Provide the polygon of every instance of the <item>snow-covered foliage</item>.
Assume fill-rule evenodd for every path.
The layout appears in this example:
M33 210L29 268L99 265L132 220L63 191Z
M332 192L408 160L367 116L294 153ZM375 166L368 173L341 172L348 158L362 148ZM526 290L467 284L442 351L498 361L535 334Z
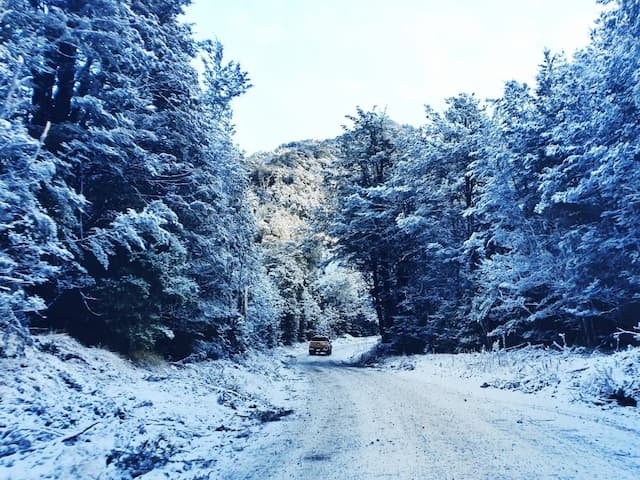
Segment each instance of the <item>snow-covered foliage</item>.
M46 125L39 137L33 139L22 120L24 113L29 107L28 83L34 59L29 57L31 48L42 39L33 23L38 18L11 2L3 6L2 18L15 22L13 30L3 30L0 45L0 97L2 104L0 111L0 357L22 355L24 343L28 343L27 315L45 310L45 301L33 290L38 286L57 277L60 272L62 263L71 261L72 255L60 239L58 226L43 203L42 198L47 196L53 204L62 208L61 200L77 207L82 201L68 186L56 182L56 172L66 167L66 162L49 153L44 147L51 124Z
M640 33L637 0L608 0L589 44L570 58L545 51L534 87L508 81L502 97L486 104L466 93L449 98L442 113L427 107L425 124L419 129L397 125L378 109L356 111L338 140L295 142L244 161L234 144L231 102L250 87L247 73L235 62L226 62L219 42L195 42L190 27L179 20L188 0L141 0L80 2L68 0L4 0L0 23L0 356L19 356L28 338L27 327L63 329L90 344L104 344L132 355L154 350L172 358L222 356L258 345L265 347L302 340L314 333L369 333L374 312L383 338L398 352L450 351L533 342L552 343L561 332L569 344L614 347L620 342L638 342L633 332L640 312L640 201L637 194L640 127Z
M332 234L336 237L340 254L365 274L370 287L382 338L387 342L391 337L394 318L400 311L399 283L403 280L396 269L398 257L404 254L395 244L396 220L402 206L397 201L396 192L388 185L400 156L398 145L400 129L385 113L375 109L366 112L358 107L356 115L347 117L351 123L339 140L341 149L336 175L338 191L337 214L333 222Z
M331 142L308 142L285 144L274 152L257 154L248 159L252 169L251 180L254 195L254 206L261 244L264 250L267 272L280 297L279 326L279 338L286 344L306 339L315 334L339 335L344 333L357 334L373 334L372 309L366 295L360 295L365 289L362 277L356 270L333 263L333 240L326 232L327 218L334 213L334 193L331 180L335 165L335 145Z
M638 301L637 223L640 218L637 202L629 187L640 171L635 161L640 134L636 97L638 77L628 72L637 70L640 39L637 23L637 2L614 2L605 10L594 33L591 45L577 53L572 61L547 52L538 74L537 88L533 91L511 82L495 108L498 132L477 169L487 175L488 181L481 194L479 214L487 213L487 231L480 236L491 249L481 267L481 288L477 303L484 305L480 318L492 335L511 335L526 339L550 341L557 332L564 332L572 343L615 345L610 335L618 328L629 329L637 323Z
M340 215L333 228L344 254L371 278L373 296L383 337L401 352L449 351L488 347L498 340L503 346L530 342L551 344L561 332L569 344L614 348L617 344L616 331L632 331L640 316L639 201L634 185L639 184L640 106L639 100L640 34L637 1L608 1L588 46L570 58L545 51L534 88L512 81L506 84L502 97L486 105L467 93L450 98L442 114L427 108L427 121L420 130L398 129L381 111L359 111L343 137ZM622 335L620 341L634 342L633 335Z
M323 270L317 281L322 311L323 320L327 325L325 329L337 335L348 334L358 336L364 336L377 332L375 313L368 299L368 289L360 273L351 268L347 267L336 261L331 261Z
M456 354L429 354L422 357L415 356L392 360L385 360L370 353L361 358L361 363L411 371L416 375L428 377L450 378L453 384L456 378L463 379L483 388L492 388L517 391L556 399L553 403L586 403L602 407L635 406L640 402L640 349L635 347L609 354L598 352L589 352L581 348L560 347L557 343L554 347L531 346L483 352Z
M64 328L88 343L108 345L128 353L154 349L173 357L189 356L195 344L216 343L218 352L241 351L275 319L277 302L272 299L261 257L253 242L256 230L246 199L249 179L233 141L230 102L249 87L247 75L235 62L225 63L221 44L207 42L199 45L179 18L187 1L103 0L94 2L5 0L0 19L0 67L2 166L0 185L2 269L0 300L3 338L16 349L30 319L37 328ZM201 79L192 64L198 56L205 68ZM0 349L6 356L9 346Z
M402 213L397 218L399 239L406 250L402 267L407 278L403 293L407 313L412 317L421 317L421 328L411 327L413 331L408 335L422 339L422 347L428 349L451 350L456 345L476 342L477 329L466 321L476 288L476 274L480 246L473 241L482 225L474 210L477 204L479 188L483 181L473 167L486 142L489 121L485 110L474 96L465 94L447 99L447 109L441 114L428 109L428 121L419 133L408 140L410 153L400 164L393 183L404 206ZM401 323L398 330L404 330Z

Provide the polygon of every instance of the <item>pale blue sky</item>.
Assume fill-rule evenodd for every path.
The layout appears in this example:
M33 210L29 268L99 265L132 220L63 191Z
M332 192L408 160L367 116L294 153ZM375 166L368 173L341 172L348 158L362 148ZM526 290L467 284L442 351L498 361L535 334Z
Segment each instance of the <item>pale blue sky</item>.
M419 126L424 120L424 104L442 107L443 99L461 92L474 92L481 98L500 96L504 81L511 79L531 82L545 47L570 53L588 42L589 32L600 9L594 0L224 0L196 0L188 10L187 21L192 22L199 37L217 38L224 44L226 58L238 61L249 73L254 87L241 98L234 101L234 117L237 128L236 142L249 153L259 150L270 150L285 142L313 138L327 138L340 134L345 115L354 113L357 104L366 109L376 105L386 107L391 119Z

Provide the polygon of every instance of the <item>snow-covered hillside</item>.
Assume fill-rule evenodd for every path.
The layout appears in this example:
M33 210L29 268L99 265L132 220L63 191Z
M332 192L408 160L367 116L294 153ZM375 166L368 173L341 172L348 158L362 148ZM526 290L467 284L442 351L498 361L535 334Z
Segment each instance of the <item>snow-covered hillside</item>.
M271 243L294 241L301 242L309 239L314 233L312 222L317 220L329 207L331 193L329 184L326 180L334 168L336 146L330 141L293 142L272 152L264 152L251 156L247 161L251 169L252 189L256 196L254 203L257 224L264 242Z
M283 145L273 152L263 152L246 159L251 171L252 203L259 233L260 245L264 252L266 271L277 292L281 309L279 317L280 339L287 344L308 338L315 334L340 335L344 334L365 335L377 332L376 317L362 273L336 255L335 246L336 239L331 236L330 220L335 217L335 173L339 148L334 140L318 141L309 140Z
M0 478L20 480L52 478L58 479L199 478L210 478L218 459L243 449L255 429L265 422L274 421L289 414L294 394L295 374L283 367L283 350L270 355L252 352L234 362L221 360L189 364L168 364L157 361L155 366L137 366L110 352L101 349L83 347L69 337L58 335L36 337L36 348L28 351L25 358L0 359Z

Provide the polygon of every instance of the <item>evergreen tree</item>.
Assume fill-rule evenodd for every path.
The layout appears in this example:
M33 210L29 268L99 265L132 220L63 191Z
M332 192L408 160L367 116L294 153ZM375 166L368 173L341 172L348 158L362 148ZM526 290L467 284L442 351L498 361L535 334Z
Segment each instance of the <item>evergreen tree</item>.
M63 265L72 259L71 253L60 240L58 226L41 199L48 196L58 210L74 210L82 204L81 199L65 185L56 180L56 173L67 168L67 164L43 148L49 132L50 124L45 126L36 140L30 136L24 122L30 110L29 92L27 87L31 69L43 61L38 53L33 54L34 47L43 41L43 35L37 27L42 16L28 9L27 2L8 1L4 3L0 33L0 97L2 101L0 113L0 356L22 355L24 343L28 341L28 315L46 309L43 299L34 292L35 287L59 277Z
M623 1L604 11L590 46L578 52L571 63L547 52L538 76L535 94L516 84L508 84L503 97L496 106L496 118L501 129L490 160L486 163L488 182L480 203L489 225L485 243L490 246L481 269L482 288L474 309L478 318L493 335L514 335L516 339L551 342L561 333L571 342L594 345L609 341L616 328L631 329L638 308L637 293L636 228L638 213L631 183L637 176L635 144L638 138L637 78L633 72L638 63L638 3Z
M472 96L464 94L447 100L448 107L442 115L428 109L428 123L407 144L407 153L398 168L394 180L402 210L397 219L399 230L395 243L403 252L402 270L406 278L401 296L406 311L405 322L399 325L397 335L406 337L404 341L412 344L411 350L437 349L450 350L461 344L474 347L478 342L478 333L468 321L471 300L475 294L476 285L475 274L480 259L475 236L481 227L476 212L478 189L483 180L472 167L483 154L488 130L488 119L478 101Z
M338 216L333 233L337 238L341 253L365 275L370 285L374 305L383 342L391 342L394 317L399 313L396 281L397 251L393 242L396 216L394 196L395 192L388 185L397 161L396 142L400 129L391 122L385 113L377 110L366 112L358 108L356 115L346 117L354 123L340 138L342 149L338 184L339 190Z
M42 325L65 328L86 341L107 344L127 352L155 348L174 356L189 354L196 340L215 342L224 351L240 350L255 331L253 320L264 326L276 305L253 287L266 284L259 251L254 247L255 227L245 198L248 185L246 172L232 143L230 101L248 88L247 76L236 63L223 63L221 45L195 43L189 27L178 21L187 0L16 1L9 0L1 21L5 55L15 55L9 62L27 59L19 75L31 74L32 84L21 83L22 77L3 75L7 96L5 114L11 115L11 133L20 136L27 130L33 139L23 144L32 161L48 165L27 189L36 197L30 207L50 216L49 246L58 248L56 255L45 255L52 271L25 285L31 298L41 297L47 302L46 320L38 320ZM191 63L200 54L205 65L204 89ZM257 313L252 299L267 309Z
M616 328L631 329L638 311L638 239L640 212L634 186L640 178L637 162L640 133L640 113L637 95L640 83L636 72L640 66L640 24L638 18L640 6L637 1L606 2L615 6L605 10L594 33L591 46L579 52L567 69L559 96L562 102L557 121L549 133L554 149L563 160L545 171L542 177L540 211L544 215L552 216L563 237L558 243L557 260L563 270L562 283L557 285L557 296L562 298L562 327L586 344L595 345L600 343Z

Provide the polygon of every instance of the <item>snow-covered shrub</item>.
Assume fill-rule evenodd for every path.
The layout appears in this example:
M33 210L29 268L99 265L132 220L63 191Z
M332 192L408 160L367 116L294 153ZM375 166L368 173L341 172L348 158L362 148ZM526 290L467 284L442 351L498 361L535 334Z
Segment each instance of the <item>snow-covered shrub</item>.
M2 436L0 444L0 458L7 457L19 452L28 450L32 445L32 440L29 435L30 432L20 429L13 429L5 432ZM38 440L42 440L42 438L38 438Z
M581 378L575 383L577 388L579 398L585 401L601 404L617 401L620 405L635 406L640 399L640 349L635 348L601 358L599 362L587 370Z
M227 357L227 352L225 351L224 346L217 342L209 341L195 341L193 348L193 353L182 362L187 363L196 361L200 361L208 359L218 359Z
M0 358L9 358L22 356L27 345L31 343L29 332L25 326L20 323L13 313L0 307Z
M107 458L107 465L114 464L120 471L130 474L133 479L167 464L172 456L176 453L176 447L162 434L154 438L146 439L139 444L128 447L124 449L114 449Z
M390 344L381 343L377 343L369 350L352 359L351 365L364 367L374 365L391 355L393 348Z

